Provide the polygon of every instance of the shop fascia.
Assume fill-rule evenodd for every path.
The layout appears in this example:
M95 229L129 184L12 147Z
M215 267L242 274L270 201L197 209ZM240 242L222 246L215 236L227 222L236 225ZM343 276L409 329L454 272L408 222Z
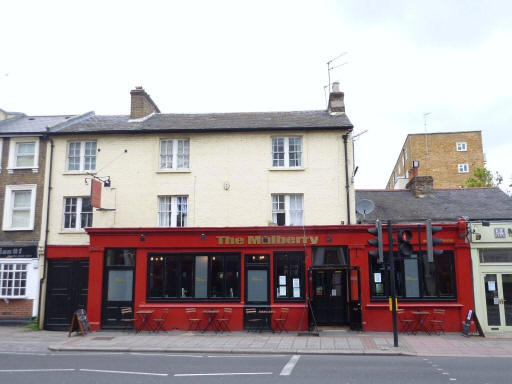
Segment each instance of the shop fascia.
M245 236L216 236L218 246L219 245L289 245L314 245L318 244L319 236L288 236L272 235L268 236L256 235L249 235Z

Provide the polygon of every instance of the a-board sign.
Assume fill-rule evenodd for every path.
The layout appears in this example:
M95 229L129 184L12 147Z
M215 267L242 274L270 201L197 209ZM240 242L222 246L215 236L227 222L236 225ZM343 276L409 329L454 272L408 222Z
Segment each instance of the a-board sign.
M85 309L82 308L75 311L72 317L68 335L68 337L72 335L70 334L75 331L83 336L91 331L87 316Z
M475 314L471 308L468 312L463 326L462 333L465 336L469 336L469 334L472 321L475 325L479 335L484 337L484 334L477 317L476 312Z

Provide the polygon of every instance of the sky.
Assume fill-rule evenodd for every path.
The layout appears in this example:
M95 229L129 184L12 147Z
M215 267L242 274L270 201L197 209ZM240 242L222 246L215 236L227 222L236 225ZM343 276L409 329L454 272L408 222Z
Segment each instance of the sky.
M3 0L0 12L0 109L36 115L85 113L92 110L99 114L129 114L129 90L142 85L163 113L186 113L307 110L326 109L327 61L344 54L332 63L331 81L338 81L345 95L346 111L354 126L354 134L362 133L354 143L358 170L355 180L356 188L384 188L408 133L425 133L425 113L427 132L481 130L488 168L504 175L506 185L512 184L512 48L512 3L508 0L422 0L254 1L90 0L81 2L48 0L42 1Z

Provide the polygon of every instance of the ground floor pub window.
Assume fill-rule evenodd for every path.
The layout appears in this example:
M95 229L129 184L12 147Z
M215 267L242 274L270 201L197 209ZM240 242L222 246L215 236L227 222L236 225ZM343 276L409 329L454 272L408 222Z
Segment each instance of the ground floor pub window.
M442 255L434 255L434 262L429 262L426 252L418 254L414 254L409 258L399 258L395 259L395 284L397 297L404 299L412 299L416 300L421 299L429 300L448 299L456 299L456 293L455 267L453 251L444 251ZM377 263L377 258L370 257L370 286L372 299L386 298L390 295L389 288L389 266L387 262L381 264Z
M148 254L148 300L155 301L168 301L202 299L240 299L240 254L213 254Z
M305 287L304 268L304 252L274 252L274 285L276 293L276 300L280 301L291 300L303 300L304 298Z

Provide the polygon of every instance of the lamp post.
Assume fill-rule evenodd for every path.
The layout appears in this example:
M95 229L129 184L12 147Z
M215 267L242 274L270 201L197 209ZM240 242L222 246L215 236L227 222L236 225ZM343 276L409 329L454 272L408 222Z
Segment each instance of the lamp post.
M393 329L394 347L398 347L398 337L397 322L396 303L395 280L395 267L394 263L393 240L393 231L392 224L391 220L388 220L387 231L388 233L389 251L390 277L390 291L391 301L392 315Z

